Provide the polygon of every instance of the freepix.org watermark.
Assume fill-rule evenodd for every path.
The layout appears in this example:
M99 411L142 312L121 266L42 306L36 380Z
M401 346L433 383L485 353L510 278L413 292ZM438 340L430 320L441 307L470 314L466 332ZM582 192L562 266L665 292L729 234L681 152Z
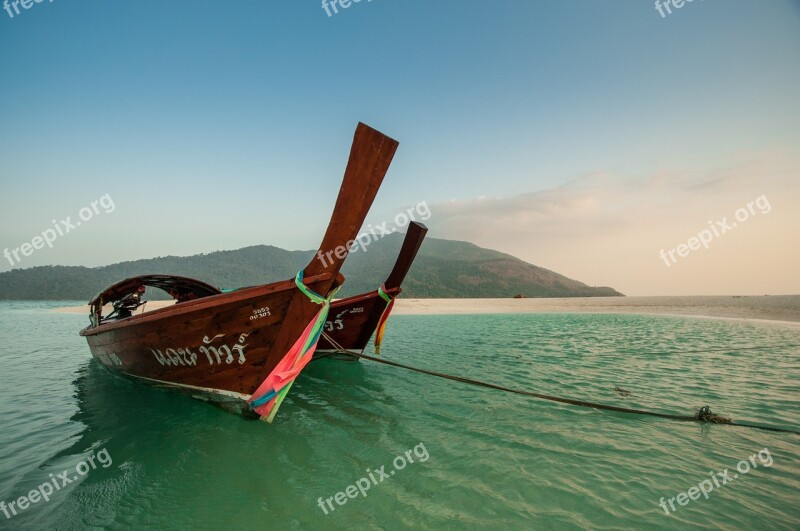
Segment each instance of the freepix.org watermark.
M427 221L431 216L431 211L427 203L424 201L415 206L408 208L405 212L401 212L395 216L393 227L388 227L389 222L384 222L374 227L369 223L367 231L358 235L355 240L348 241L345 246L339 246L335 249L324 254L318 250L317 257L325 268L332 260L331 255L335 255L338 259L344 259L349 251L354 252L358 249L366 251L368 246L373 242L387 235L397 232L398 228L404 227L413 221L418 221L417 217L420 216L419 221Z
M374 470L367 468L366 471L368 477L363 477L357 480L354 485L350 485L345 488L343 492L338 492L334 495L325 499L320 496L316 502L325 515L335 511L334 503L339 506L345 505L350 499L354 499L359 496L367 497L367 492L371 487L376 486L386 480L390 479L396 472L404 469L408 464L412 464L416 462L426 462L429 458L429 454L423 443L419 443L412 449L407 450L404 454L398 455L392 462L394 469L388 472L385 471L386 465ZM416 455L418 461L413 460Z
M729 469L725 469L721 472L708 472L712 479L705 479L689 489L685 492L681 492L665 501L664 496L660 499L659 504L667 515L671 514L667 507L667 503L673 514L677 509L675 505L676 500L679 506L686 506L692 500L698 500L702 494L707 500L710 494L713 490L738 479L740 474L745 475L752 469L758 468L756 461L757 456L761 465L767 468L773 466L773 459L770 454L769 449L765 447L756 454L752 454L748 459L743 459L737 463L736 468L739 474L729 472Z
M40 236L35 236L30 243L26 242L18 247L11 250L5 248L3 254L12 266L18 264L22 259L19 254L25 257L31 256L35 250L43 249L45 245L52 249L54 241L60 236L64 236L81 225L81 221L72 221L72 216L68 216L60 221L52 220L53 227L45 229ZM79 210L78 217L83 221L88 221L101 212L99 207L102 207L104 213L112 213L115 209L115 204L108 193L97 200L91 202L91 207L84 207Z
M325 11L330 19L334 14L338 14L338 10L337 6L343 9L349 8L352 4L356 4L361 2L363 0L322 0L322 7ZM373 0L366 0L367 4Z
M11 502L0 501L0 510L8 520L40 501L48 502L53 493L60 490L67 485L78 480L80 476L85 476L92 470L97 468L95 457L103 468L107 468L112 465L113 461L107 450L104 448L75 466L75 475L70 476L70 470L65 470L56 476L49 474L50 479L40 485L35 489Z
M737 222L728 222L727 217L723 217L722 220L714 222L708 221L710 227L699 232L685 243L681 243L675 248L666 251L662 248L659 255L668 267L677 261L675 254L677 253L678 257L687 257L690 251L698 250L702 246L707 250L711 241L737 226ZM757 213L768 214L772 208L766 196L762 195L753 201L749 201L745 207L738 208L735 212L735 219L739 222L744 222ZM759 208L757 212L754 207Z
M672 14L672 8L678 9L682 8L686 4L691 2L694 0L655 0L655 9L658 11L662 18L665 18L668 14Z
M13 19L17 15L21 15L20 7L25 10L30 9L34 4L38 4L44 2L44 0L3 0L3 9L8 13L9 17ZM51 3L55 0L49 0L48 4Z

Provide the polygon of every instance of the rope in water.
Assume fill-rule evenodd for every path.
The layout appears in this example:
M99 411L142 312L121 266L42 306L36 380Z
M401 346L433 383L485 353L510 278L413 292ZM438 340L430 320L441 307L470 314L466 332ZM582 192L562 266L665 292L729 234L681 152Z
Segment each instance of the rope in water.
M622 413L650 416L677 421L710 423L744 427L776 432L788 433L800 435L800 430L736 422L730 419L716 415L706 406L702 407L694 416L681 415L629 408L560 397L511 388L449 374L419 368L345 349L323 332L324 336L339 352L376 362L416 372L463 383L502 391L575 406L585 407Z

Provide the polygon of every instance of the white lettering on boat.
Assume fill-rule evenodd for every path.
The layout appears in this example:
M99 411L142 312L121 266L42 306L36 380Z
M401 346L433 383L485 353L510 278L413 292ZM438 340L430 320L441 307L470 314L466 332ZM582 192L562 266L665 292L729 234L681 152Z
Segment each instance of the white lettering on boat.
M328 331L340 330L344 329L344 321L343 316L349 314L364 313L364 307L356 307L348 309L336 314L336 319L326 321L325 326L325 330Z
M253 315L250 316L250 321L266 317L271 315L270 308L268 307L264 307L253 310Z
M224 334L219 334L210 339L207 335L201 341L205 344L195 348L204 355L209 365L231 364L236 360L240 365L246 363L245 350L246 345L245 341L249 333L242 333L233 345L224 344L220 346L210 345L216 340L224 337ZM190 347L182 348L170 348L164 350L158 349L150 349L157 361L163 366L197 366L198 360L203 358L194 353Z
M325 326L325 331L341 330L345 327L342 319L337 319L332 321L326 321Z

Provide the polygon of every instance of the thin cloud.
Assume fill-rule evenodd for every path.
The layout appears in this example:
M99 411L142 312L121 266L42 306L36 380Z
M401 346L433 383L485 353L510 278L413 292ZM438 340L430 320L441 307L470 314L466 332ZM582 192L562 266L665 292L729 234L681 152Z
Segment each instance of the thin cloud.
M701 170L660 170L641 178L621 177L608 173L596 173L580 177L560 187L511 197L456 200L431 206L434 214L429 224L438 237L471 241L482 246L503 251L593 285L610 285L628 294L735 294L745 287L752 293L800 293L796 272L800 267L800 253L795 242L800 216L796 207L800 193L800 159L794 155L768 153L761 156ZM668 267L658 257L659 249L670 249L686 241L713 220L732 217L737 209L764 194L774 207L770 213L755 217L740 227L675 265ZM749 276L743 284L742 271Z

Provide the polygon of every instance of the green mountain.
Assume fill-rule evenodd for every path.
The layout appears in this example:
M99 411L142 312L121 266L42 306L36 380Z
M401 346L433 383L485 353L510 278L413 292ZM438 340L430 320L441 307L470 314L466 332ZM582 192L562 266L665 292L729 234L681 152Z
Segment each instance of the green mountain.
M196 278L222 288L233 288L254 285L291 278L313 258L314 251L288 251L271 246L260 245L232 251L221 251L185 257L170 256L125 262L94 268L74 266L43 266L0 273L0 300L89 300L107 286L125 278L146 274L171 274ZM530 297L621 296L619 292L607 287L592 287L502 253L482 248L467 242L426 238L413 266L403 285L404 296L422 298L508 298L519 294ZM370 244L366 252L353 252L346 261L342 272L348 280L338 296L348 296L376 289L385 279L396 260L403 238L401 234L392 234Z

